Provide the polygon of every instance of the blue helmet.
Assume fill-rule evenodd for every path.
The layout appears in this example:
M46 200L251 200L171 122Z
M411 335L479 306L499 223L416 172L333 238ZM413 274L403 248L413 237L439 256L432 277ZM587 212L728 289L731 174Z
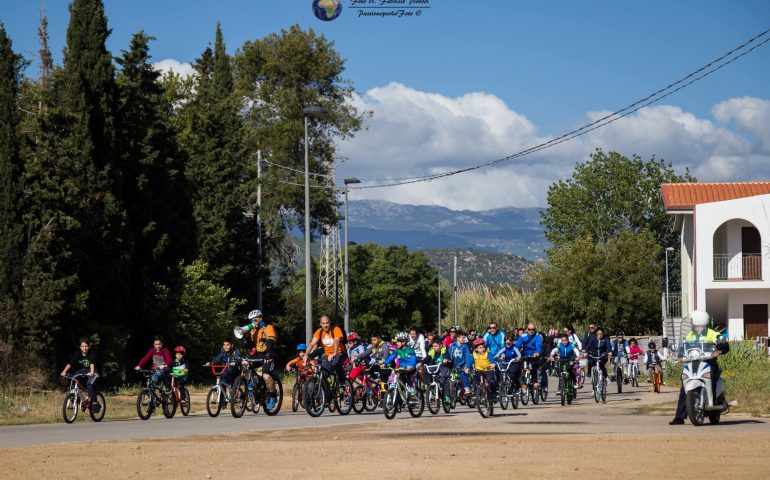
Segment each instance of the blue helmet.
M296 348L297 351L303 351L307 349L307 345L304 343L300 343L302 344L298 344Z

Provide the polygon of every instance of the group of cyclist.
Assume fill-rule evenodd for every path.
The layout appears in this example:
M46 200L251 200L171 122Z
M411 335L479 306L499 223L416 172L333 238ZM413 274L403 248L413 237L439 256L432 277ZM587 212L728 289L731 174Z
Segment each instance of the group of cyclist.
M410 389L426 385L426 366L438 366L438 375L444 402L449 402L450 376L454 373L459 376L464 395L471 395L471 387L482 382L488 384L494 395L501 378L497 364L507 364L506 374L515 392L521 389L521 364L524 359L534 382L533 388L548 392L548 366L566 364L575 388L583 388L580 359L587 359L589 369L598 364L604 376L608 379L607 361L620 362L628 377L632 363L638 363L643 355L647 370L661 365L662 360L654 342L649 343L647 352L642 351L634 337L626 341L622 331L617 332L614 341L608 340L603 328L591 323L584 338L580 339L571 325L559 332L554 329L539 332L534 322L507 335L493 321L482 336L475 329L465 332L455 325L440 335L434 332L421 333L415 327L407 332L398 332L391 340L379 333L372 334L366 343L355 331L346 335L341 327L333 325L329 317L322 316L309 344L297 344L297 356L286 365L287 372L294 369L299 376L310 376L317 365L331 375L336 375L342 384L349 380L354 384L359 383L364 375L372 375L384 392L387 379L397 374ZM250 323L247 328L254 345L248 356L242 355L231 338L225 338L217 355L205 365L226 365L219 380L225 388L229 387L245 368L260 368L267 392L265 408L272 410L278 400L273 373L277 343L275 328L265 321L260 310L252 310L248 316ZM189 370L184 346L175 346L173 359L161 336L155 336L153 345L134 368L138 371L148 364L152 372L151 387L155 388L162 382L167 384L173 375L180 386L185 384ZM90 400L94 398L95 363L90 340L83 338L80 343L80 349L60 374L65 377L72 368L76 375L86 375Z

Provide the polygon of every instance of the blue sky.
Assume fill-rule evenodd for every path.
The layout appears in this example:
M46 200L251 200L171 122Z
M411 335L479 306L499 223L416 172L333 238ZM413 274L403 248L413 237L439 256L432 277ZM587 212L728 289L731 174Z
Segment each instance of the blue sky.
M173 59L183 63L193 61L213 38L216 20L221 21L229 52L245 42L296 24L313 28L331 39L347 62L347 75L361 95L362 105L376 112L369 131L378 127L393 138L396 126L382 118L387 102L398 94L403 101L434 94L438 106L453 102L458 118L476 115L480 107L472 92L482 92L482 106L492 108L501 115L481 113L486 127L494 132L498 121L507 122L516 116L531 133L521 144L536 138L548 138L585 121L595 112L624 106L696 68L770 26L770 1L594 1L430 0L431 8L417 18L359 18L350 0L343 0L343 13L336 21L321 22L312 15L311 0L183 1L108 0L104 3L112 33L108 46L115 56L127 45L131 35L141 29L158 38L151 47L154 60ZM667 99L665 103L717 128L719 134L733 133L748 145L726 154L716 145L700 155L728 157L764 151L763 132L737 127L757 103L728 105L719 119L714 118L716 106L732 99L757 98L762 116L770 93L770 44L708 78ZM13 40L15 50L32 59L37 51L38 1L1 0L0 17ZM394 174L409 174L481 162L516 151L519 143L501 142L499 150L464 154L462 159L442 157L410 169L394 161ZM518 174L550 160L559 163L553 174L569 175L569 167L595 147L613 148L612 136L596 137L580 149L563 153L561 161L540 157L511 169ZM46 4L52 48L60 60L68 19L67 2L49 0ZM544 192L510 196L510 200L475 202L471 207L482 208L510 203L543 204ZM369 132L341 150L350 155L361 155L377 143L376 135ZM752 179L723 168L712 165L700 176L729 179ZM353 160L342 169L361 176L371 173L371 162ZM436 202L453 206L439 190L431 190ZM672 160L679 166L694 166L694 156ZM426 195L424 190L409 190L408 200ZM667 147L654 151L637 151L643 154L668 153ZM533 171L543 182L554 180ZM693 127L678 121L688 133ZM37 74L34 63L28 73ZM682 137L679 143L692 141Z

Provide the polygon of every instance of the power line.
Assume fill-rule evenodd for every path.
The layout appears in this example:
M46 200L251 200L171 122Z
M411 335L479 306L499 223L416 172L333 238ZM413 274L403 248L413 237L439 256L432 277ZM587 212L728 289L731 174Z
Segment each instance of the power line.
M369 179L364 181L380 181L391 182L375 185L366 185L355 187L349 189L368 189L389 187L430 181L455 175L505 162L520 157L543 150L578 137L616 121L665 98L721 69L770 41L769 37L748 50L709 70L708 69L769 33L770 29L760 33L714 60L701 67L678 80L625 107L572 131L548 141L505 157L488 162L464 168L438 174L399 178L381 179ZM666 91L678 85L680 86L670 91Z
M295 169L291 167L284 165L279 164L263 159L262 162L266 164L270 165L289 171L297 173L304 175L304 170ZM327 178L333 179L333 176L319 173L310 172L309 175L314 177Z

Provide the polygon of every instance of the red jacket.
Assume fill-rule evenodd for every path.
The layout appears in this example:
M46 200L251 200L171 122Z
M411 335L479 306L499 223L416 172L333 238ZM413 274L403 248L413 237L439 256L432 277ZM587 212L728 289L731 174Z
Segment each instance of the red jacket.
M157 354L163 356L165 364L170 368L172 361L170 351L165 347L160 350ZM138 363L138 366L142 367L146 363L151 360L156 353L156 350L153 346L147 353ZM154 370L154 363L152 367Z

